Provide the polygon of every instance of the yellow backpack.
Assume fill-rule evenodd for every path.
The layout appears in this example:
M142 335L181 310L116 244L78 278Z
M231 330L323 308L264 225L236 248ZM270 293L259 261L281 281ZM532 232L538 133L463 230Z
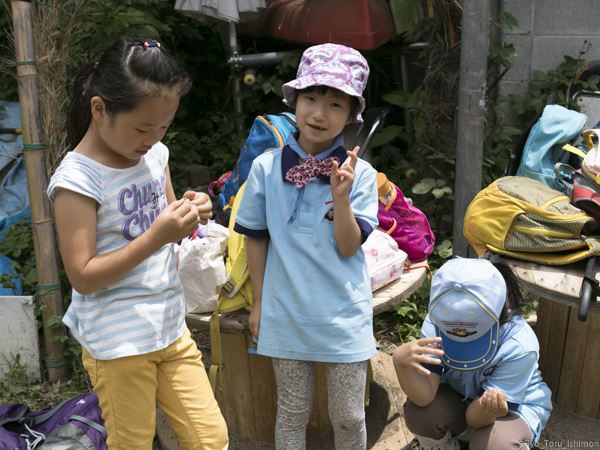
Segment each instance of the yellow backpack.
M222 363L222 356L219 317L220 313L229 313L243 308L250 311L253 304L252 286L249 276L244 236L233 230L238 210L247 184L243 183L236 195L233 204L228 228L229 234L225 265L226 265L227 280L220 288L217 306L210 320L211 358L211 365L209 369L209 379L214 393L215 392L218 373Z
M567 196L536 180L523 177L509 176L496 180L477 194L467 209L464 220L464 235L479 256L488 251L505 255L532 262L553 265L567 264L600 254L600 241L598 237L598 229L595 220L571 204ZM593 233L597 237L588 237Z

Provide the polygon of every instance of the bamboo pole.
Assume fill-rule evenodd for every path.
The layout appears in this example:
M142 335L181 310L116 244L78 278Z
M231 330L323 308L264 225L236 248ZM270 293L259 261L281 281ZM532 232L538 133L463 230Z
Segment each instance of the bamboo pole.
M58 273L56 243L49 201L46 194L48 184L39 101L31 15L31 3L23 1L11 1L17 70L18 89L24 145L24 156L28 178L28 186L38 282L37 300L41 302L45 354L49 381L54 382L65 378L68 374L65 358L64 328L56 323L56 317L62 317L64 311Z

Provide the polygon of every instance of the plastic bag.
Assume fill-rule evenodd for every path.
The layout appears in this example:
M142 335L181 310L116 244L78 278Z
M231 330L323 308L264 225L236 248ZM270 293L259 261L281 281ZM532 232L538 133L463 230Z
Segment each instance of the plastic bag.
M206 226L199 228L199 237L187 238L183 239L179 248L179 275L182 283L187 313L205 313L215 311L219 287L226 282L224 255L229 234L228 229L210 220Z

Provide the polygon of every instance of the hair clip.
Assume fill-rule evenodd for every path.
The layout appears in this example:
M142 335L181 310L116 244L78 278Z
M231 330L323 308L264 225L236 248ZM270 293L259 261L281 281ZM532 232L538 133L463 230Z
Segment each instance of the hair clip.
M144 49L153 48L151 47L156 47L160 48L160 44L159 42L155 40L149 39L150 40L146 40L143 45L144 47Z

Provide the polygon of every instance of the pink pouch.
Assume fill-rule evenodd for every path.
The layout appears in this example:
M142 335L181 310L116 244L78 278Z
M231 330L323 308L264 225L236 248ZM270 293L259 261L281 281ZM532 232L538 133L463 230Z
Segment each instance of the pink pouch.
M435 237L429 225L427 218L424 213L407 201L402 192L398 187L388 180L385 174L378 173L379 203L378 216L380 228L394 239L400 249L406 252L410 261L415 262L426 259L433 251L435 242Z

